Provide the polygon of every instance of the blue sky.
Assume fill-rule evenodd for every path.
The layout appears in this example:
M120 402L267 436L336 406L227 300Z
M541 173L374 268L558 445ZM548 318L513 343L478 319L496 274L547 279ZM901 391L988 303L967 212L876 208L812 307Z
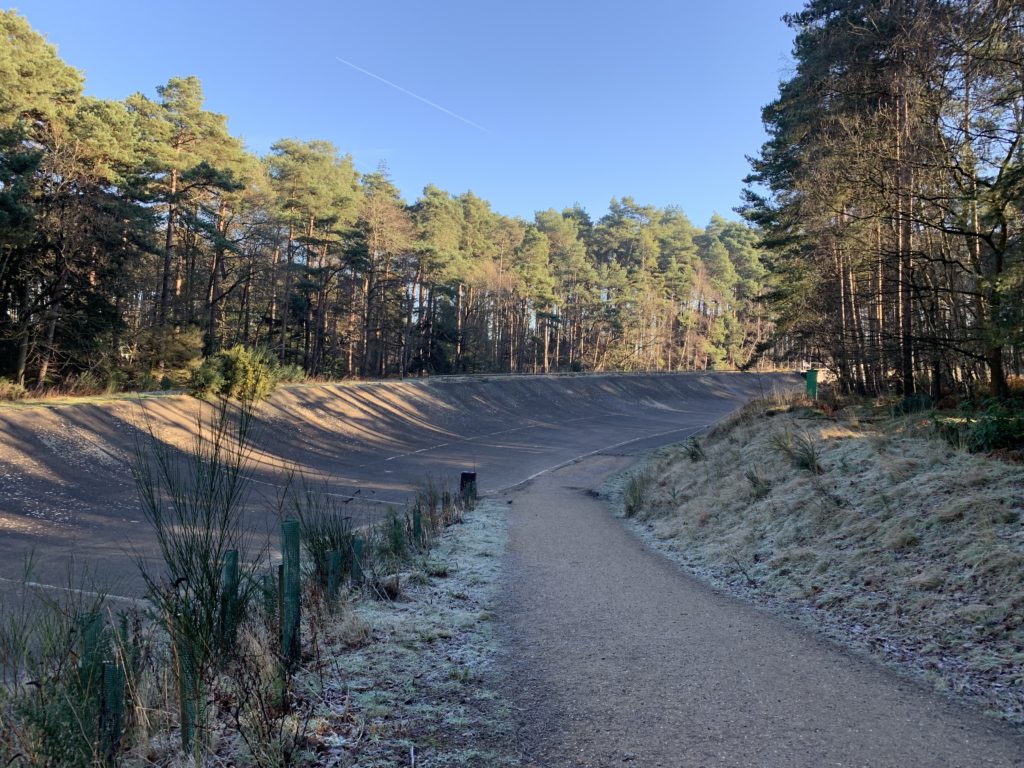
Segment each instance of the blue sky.
M763 140L759 109L774 98L779 80L789 74L792 34L779 17L800 7L800 0L655 0L568 2L531 0L434 2L223 1L83 0L21 0L13 6L55 45L64 60L84 71L88 94L120 99L138 90L150 94L171 76L195 74L203 83L209 109L229 115L229 128L261 154L279 137L326 138L353 155L360 170L372 170L383 160L410 202L430 182L455 193L471 189L503 213L531 218L535 210L581 203L596 220L613 196L630 195L642 203L679 205L696 224L704 224L714 211L732 217L747 166L744 155L756 153ZM471 125L340 62L340 57L477 125Z

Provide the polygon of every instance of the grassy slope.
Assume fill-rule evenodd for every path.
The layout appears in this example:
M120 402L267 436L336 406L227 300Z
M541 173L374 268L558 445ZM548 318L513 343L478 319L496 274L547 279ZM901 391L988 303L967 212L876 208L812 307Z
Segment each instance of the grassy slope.
M994 715L1024 723L1024 466L957 451L930 435L927 420L847 409L832 417L805 407L778 408L762 403L753 405L701 442L705 457L693 461L692 448L678 447L657 454L644 471L649 481L638 516L657 545L699 575L733 592L803 617L842 642L883 657L927 679L937 687L971 699ZM818 474L806 468L814 457L821 467ZM817 457L807 456L807 445L815 446Z

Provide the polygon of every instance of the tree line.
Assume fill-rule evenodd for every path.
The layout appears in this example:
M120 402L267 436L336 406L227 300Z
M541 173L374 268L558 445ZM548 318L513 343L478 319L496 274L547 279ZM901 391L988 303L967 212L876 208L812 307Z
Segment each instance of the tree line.
M1024 34L1024 6L1017 0L812 0L786 19L796 32L794 69L762 116L770 134L749 176L744 214L761 229L773 278L771 298L780 334L822 356L848 390L871 394L891 392L937 396L960 390L1009 394L1008 378L1024 370Z
M0 14L4 46L0 53L0 374L31 388L86 382L120 388L172 383L203 357L236 345L264 348L284 364L316 377L376 377L461 372L527 372L654 369L696 370L747 365L771 340L772 326L759 299L766 277L754 230L716 216L701 230L678 209L642 205L628 197L611 201L608 212L595 222L581 207L538 212L532 221L501 215L473 192L455 195L431 185L408 204L383 168L363 174L331 142L282 139L260 158L229 132L226 117L205 109L201 85L195 77L172 78L151 97L138 93L118 102L84 96L82 76L15 12Z

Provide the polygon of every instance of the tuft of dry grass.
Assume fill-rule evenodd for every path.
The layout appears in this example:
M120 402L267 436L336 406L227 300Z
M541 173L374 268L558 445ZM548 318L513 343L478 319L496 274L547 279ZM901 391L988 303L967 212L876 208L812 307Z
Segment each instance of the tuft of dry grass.
M749 468L745 471L745 476L751 488L751 494L754 501L758 501L767 497L771 490L772 483L761 471L758 467L754 466Z
M875 653L899 647L901 661L945 690L961 692L1002 717L1024 723L1024 501L1024 471L1021 466L957 449L935 436L919 416L880 417L864 407L846 406L827 416L797 400L784 405L763 402L749 405L701 443L706 459L698 465L689 461L686 446L667 452L647 466L653 480L642 507L632 512L647 525L654 540L697 574L726 587L807 615L812 615L836 637Z
M647 471L641 471L630 476L627 481L624 493L624 509L627 517L635 515L645 506L653 483L653 476Z
M696 437L691 437L685 445L685 449L691 462L698 462L703 461L707 458L701 441Z

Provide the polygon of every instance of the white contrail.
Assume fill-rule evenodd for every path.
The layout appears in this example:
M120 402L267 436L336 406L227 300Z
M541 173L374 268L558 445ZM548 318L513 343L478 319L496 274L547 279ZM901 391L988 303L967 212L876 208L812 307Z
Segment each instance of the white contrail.
M402 87L382 77L338 56L334 57L340 62L401 92L431 107L463 122L488 134L488 129L448 109Z

